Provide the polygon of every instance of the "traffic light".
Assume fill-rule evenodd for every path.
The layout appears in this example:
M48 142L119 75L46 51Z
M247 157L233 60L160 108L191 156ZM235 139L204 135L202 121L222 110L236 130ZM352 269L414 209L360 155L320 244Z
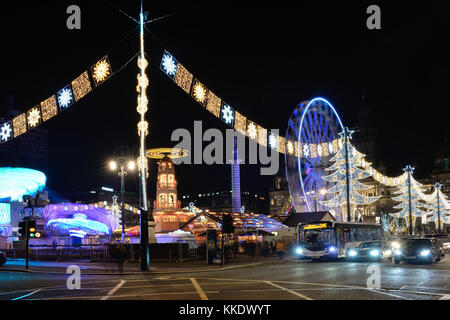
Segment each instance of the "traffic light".
M25 237L26 235L26 221L21 221L18 226L19 226L18 232L20 237Z
M223 214L222 233L227 234L234 233L233 219L231 215L229 214Z
M30 238L35 238L36 234L36 221L34 220L28 220L27 230L29 239Z

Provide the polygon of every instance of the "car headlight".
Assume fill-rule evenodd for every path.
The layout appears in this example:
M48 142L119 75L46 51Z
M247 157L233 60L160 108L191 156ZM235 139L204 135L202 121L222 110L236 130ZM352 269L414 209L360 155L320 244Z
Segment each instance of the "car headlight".
M402 251L398 249L397 248L394 252L395 255L402 255Z
M328 248L329 252L335 252L336 250L337 249L333 246L332 246Z
M371 256L378 256L380 252L378 251L380 250L371 250L370 253Z
M297 254L302 254L303 253L303 249L299 247L297 247L295 251Z
M357 255L357 252L354 250L350 250L349 253L350 257L351 255L352 257Z
M431 251L429 250L422 250L420 253L421 256L428 256L429 255Z

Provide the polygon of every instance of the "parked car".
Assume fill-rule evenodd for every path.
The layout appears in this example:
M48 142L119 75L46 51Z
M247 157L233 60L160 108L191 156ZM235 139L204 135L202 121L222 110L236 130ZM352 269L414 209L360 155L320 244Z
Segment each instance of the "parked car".
M6 263L7 259L6 253L1 251L0 252L0 267Z
M414 262L432 263L436 261L440 261L442 255L441 248L441 243L438 239L432 238L412 238L403 242L400 248L394 250L394 262L398 265L401 261L410 262L416 261Z
M347 255L346 257L348 261L363 260L372 260L381 261L386 258L392 258L392 250L390 244L385 241L380 240L378 241L368 241L362 242L356 247L348 249Z

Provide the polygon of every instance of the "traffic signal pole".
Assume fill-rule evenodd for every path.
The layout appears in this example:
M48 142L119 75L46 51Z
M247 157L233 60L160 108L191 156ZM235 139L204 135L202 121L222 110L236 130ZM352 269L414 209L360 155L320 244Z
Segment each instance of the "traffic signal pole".
M27 269L29 269L29 234L28 221L30 220L25 220L26 232L25 252L26 268Z

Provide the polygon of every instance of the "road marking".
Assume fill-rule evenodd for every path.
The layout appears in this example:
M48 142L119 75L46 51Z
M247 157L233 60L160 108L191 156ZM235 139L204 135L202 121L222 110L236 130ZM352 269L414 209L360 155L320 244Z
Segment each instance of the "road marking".
M202 300L208 300L208 298L204 292L201 288L200 286L194 278L190 278L190 280L194 286L195 288Z
M308 297L298 293L289 289L273 283L273 282L268 281L264 281L264 282L277 288L281 289L290 293L303 299L308 300L314 300Z
M36 290L28 294L12 299L10 300L18 300L32 295L40 291L41 291L41 289L37 289L39 290Z
M121 280L119 284L117 285L107 293L108 294L104 296L100 299L102 300L106 300L112 296L118 289L123 286L123 283L124 285L126 281L122 280Z
M450 295L445 295L440 298L438 299L441 300L450 300Z
M400 299L407 300L414 300L412 299L411 299L400 296L385 292L381 291L377 291L380 290L386 290L384 289L371 289L367 288L368 291L374 292L382 294L393 297Z
M171 295L177 295L194 294L198 294L198 292L196 291L192 291L190 292L170 292L146 293L142 293L123 295L114 295L113 297L114 299L118 298L139 297L136 299L142 300L141 297L144 296L150 296ZM63 299L97 299L100 297L98 296L78 296L76 297L52 298L45 298L41 300ZM206 293L213 293L218 294L221 292L217 291L206 291Z

